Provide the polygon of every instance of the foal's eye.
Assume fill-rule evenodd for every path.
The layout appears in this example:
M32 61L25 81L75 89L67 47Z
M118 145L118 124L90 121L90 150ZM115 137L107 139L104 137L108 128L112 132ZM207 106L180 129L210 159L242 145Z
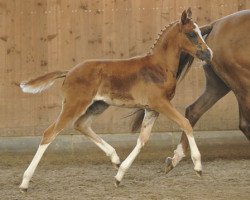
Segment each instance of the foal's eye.
M196 34L193 32L189 32L185 34L188 36L186 37L192 38L196 37Z

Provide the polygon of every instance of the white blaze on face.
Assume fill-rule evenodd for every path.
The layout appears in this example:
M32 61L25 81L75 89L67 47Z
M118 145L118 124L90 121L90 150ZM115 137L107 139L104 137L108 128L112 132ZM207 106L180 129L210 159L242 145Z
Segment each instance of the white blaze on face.
M197 24L195 23L194 22L195 27L194 30L200 37L205 44L206 42L205 43L204 39L201 34L201 32ZM213 57L213 53L211 49L206 45L208 50L210 51L211 57L212 58Z
M205 43L205 42L201 34L201 32L197 24L195 23L194 22L195 27L194 30L200 37L204 43Z

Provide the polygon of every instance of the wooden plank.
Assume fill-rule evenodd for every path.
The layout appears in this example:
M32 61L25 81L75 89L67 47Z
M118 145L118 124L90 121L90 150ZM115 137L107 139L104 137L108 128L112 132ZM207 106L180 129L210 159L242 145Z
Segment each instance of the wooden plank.
M139 8L140 4L140 2L138 1L134 1L130 0L128 8L128 21L129 19L128 29L130 30L129 33L128 38L129 36L129 43L128 41L129 46L128 49L130 58L131 57L136 56L140 54L140 44L138 40L140 39L141 32L140 30L140 26L139 26L141 22L139 20L139 16L140 14L137 9Z
M102 32L103 36L102 45L103 53L103 57L106 58L110 59L113 58L115 53L113 49L114 39L115 39L114 34L114 13L115 15L114 8L114 1L110 1L110 2L105 1L104 5L103 6L103 15Z
M77 0L75 4L75 8L76 12L75 17L75 22L74 26L75 36L74 41L75 39L75 57L76 63L82 62L87 58L86 53L87 55L87 47L88 27L88 13L87 15L88 9L88 1L86 0Z
M129 33L128 24L129 24L127 16L128 16L128 13L126 9L128 8L129 4L128 5L128 0L123 0L125 1L116 1L114 4L114 14L113 27L114 25L113 32L114 39L113 42L113 52L115 53L114 56L116 58L128 58L129 56L129 36L128 38Z
M7 33L7 2L2 0L0 2L0 59L0 91L4 91L4 81L6 65L6 60L7 50L6 52L7 47L7 43L9 39ZM0 92L0 115L4 115L3 109L4 101L4 92Z
M211 2L209 1L196 1L196 6L194 6L198 9L193 10L194 16L197 16L194 18L196 22L197 22L199 26L201 26L205 24L209 24L212 20L210 16L211 16Z
M43 13L42 17L47 21L43 22L46 24L43 40L45 46L47 50L47 71L50 72L57 70L61 70L69 67L67 66L62 66L59 64L61 59L60 54L61 35L59 33L59 26L58 22L60 21L62 10L58 1L54 0L49 0L47 1L38 1L37 4L39 7L44 6ZM49 91L44 92L43 105L42 114L41 118L45 119L41 122L46 128L56 119L59 114L61 107L61 98L59 89L61 85L61 81L57 81L54 86L49 89Z
M0 122L1 135L27 135L40 134L41 130L49 125L57 116L61 106L61 99L58 90L62 82L58 81L49 91L36 95L24 94L14 83L40 75L49 71L71 68L77 63L89 58L122 58L135 56L147 52L158 32L164 25L168 25L171 21L179 20L181 12L191 6L193 13L193 19L202 25L236 11L250 8L250 1L244 0L185 0L181 1L169 0L94 0L7 0L0 0L0 91ZM198 125L198 129L237 128L234 124L239 119L234 101L229 95L223 102L216 105L216 109L212 109ZM202 91L204 80L203 73L200 63L196 61L185 80L178 87L177 95L174 102L180 111L184 111L184 107L192 102ZM119 122L118 118L123 116L125 111L117 109L110 109L100 119L95 127L100 132L124 132L128 125L127 121ZM221 127L215 116L223 118L218 111L227 112L227 106L235 108L223 119L234 123ZM166 130L165 119L157 125L155 130ZM168 123L167 130L178 130L177 126ZM205 120L210 120L207 124Z
M156 29L160 29L160 23L159 21L157 25L156 16L158 12L160 14L161 10L160 12L159 2L157 1L144 0L139 9L141 13L141 18L142 24L141 22L142 38L142 53L146 53L149 52L150 47L153 45L155 38L157 38L158 30Z
M61 0L63 1L58 1L58 7L59 5L61 11L59 14L58 23L57 21L58 27L58 31L60 35L59 47L58 50L59 58L60 58L58 62L61 68L68 68L72 67L75 63L74 59L75 55L74 36L74 34L72 30L72 18L74 6L72 2L68 0Z
M135 32L136 33L135 36L136 52L137 55L139 55L143 53L142 46L142 36L143 38L142 29L142 23L141 10L138 9L142 6L141 0L136 0L138 1L134 1L132 5L132 15L134 20Z
M17 82L20 77L20 73L22 72L21 55L21 36L19 33L21 25L20 18L20 10L21 6L19 1L7 1L7 16L6 30L8 37L6 48L6 55L5 78L3 91L5 96L4 111L3 123L0 123L5 127L9 127L11 128L22 125L22 119L18 113L20 113L20 106L17 101L20 96L20 90L13 82Z
M6 72L7 68L7 62L6 64L7 58L7 50L9 45L8 44L11 38L10 38L8 29L7 25L10 21L9 19L10 17L8 13L7 15L7 9L10 7L9 4L14 2L12 2L0 1L0 59L0 92L0 117L1 121L0 126L1 128L5 128L8 121L7 119L6 121L6 114L9 115L7 109L7 105L6 96L7 90L6 86L7 76Z
M102 58L102 26L103 12L101 11L103 8L103 1L99 0L94 1L90 0L88 2L89 13L87 14L89 15L88 22L89 22L88 27L89 31L88 36L88 47L87 47L89 54L89 58L93 59L94 58Z

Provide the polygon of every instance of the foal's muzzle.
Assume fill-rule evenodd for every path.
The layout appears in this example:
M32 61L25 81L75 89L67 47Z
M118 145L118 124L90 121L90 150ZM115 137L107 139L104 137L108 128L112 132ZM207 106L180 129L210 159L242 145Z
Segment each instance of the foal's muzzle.
M211 61L212 57L211 51L208 49L204 50L198 50L196 53L197 58L201 59L203 61Z

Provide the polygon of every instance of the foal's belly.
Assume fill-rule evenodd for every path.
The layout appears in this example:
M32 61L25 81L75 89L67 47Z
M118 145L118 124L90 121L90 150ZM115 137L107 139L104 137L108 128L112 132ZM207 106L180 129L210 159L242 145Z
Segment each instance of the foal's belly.
M129 108L147 108L149 107L147 99L145 97L140 100L140 101L133 98L131 97L133 96L124 96L117 94L108 95L106 94L97 94L94 98L93 100L96 101L103 101L108 104L114 106Z

